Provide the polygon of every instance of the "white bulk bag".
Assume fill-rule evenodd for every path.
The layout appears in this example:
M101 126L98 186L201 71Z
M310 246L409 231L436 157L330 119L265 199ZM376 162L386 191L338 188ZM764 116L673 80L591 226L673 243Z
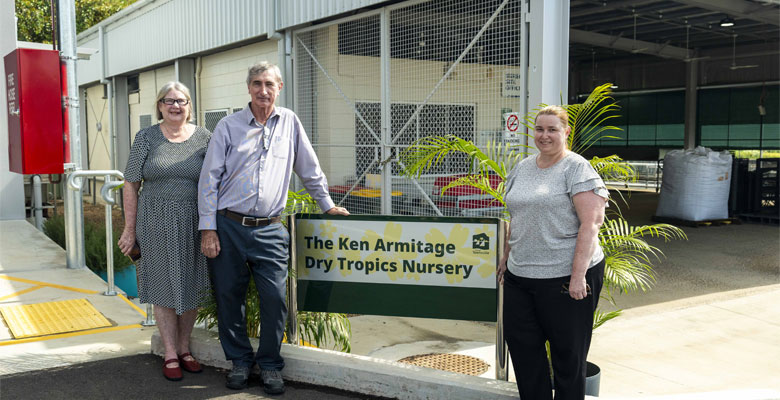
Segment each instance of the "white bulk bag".
M662 184L656 216L661 217L669 217L691 221L698 221L728 218L728 203L732 157L727 151L717 152L700 146L693 150L674 150L667 153L664 159Z

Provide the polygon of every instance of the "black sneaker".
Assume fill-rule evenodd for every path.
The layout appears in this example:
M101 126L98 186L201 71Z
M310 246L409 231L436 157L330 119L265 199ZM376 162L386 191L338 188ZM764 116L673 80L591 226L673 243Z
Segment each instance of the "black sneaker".
M234 365L231 371L227 374L226 381L227 379L226 386L227 388L238 390L247 388L250 372L250 367L244 366Z
M261 376L263 383L264 387L264 391L269 394L279 394L284 393L285 389L284 387L284 383L281 372L276 370L261 370Z

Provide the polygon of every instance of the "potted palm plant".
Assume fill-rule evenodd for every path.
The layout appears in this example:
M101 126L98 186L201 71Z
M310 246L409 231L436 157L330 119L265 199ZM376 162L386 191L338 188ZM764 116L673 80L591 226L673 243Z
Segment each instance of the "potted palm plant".
M658 248L647 243L646 237L659 237L666 240L687 238L682 230L672 225L662 224L632 226L623 217L616 199L612 197L611 202L616 206L609 208L599 234L599 241L605 254L605 274L602 298L615 307L615 311L603 312L600 308L594 315L593 330L620 314L614 298L615 293L625 293L635 291L648 291L655 280L651 262L664 254ZM443 194L449 188L464 185L475 187L490 195L505 206L503 181L514 166L527 153L529 146L512 144L501 141L489 142L484 150L468 140L447 134L442 136L432 136L419 139L400 155L405 175L415 178L439 164L451 153L464 153L474 165L474 173L455 180L441 189ZM572 152L581 153L588 149L597 139L610 138L609 133L621 129L607 124L610 119L616 118L619 107L611 96L610 82L594 89L583 103L563 106L568 112L571 131L567 145ZM605 181L631 182L636 178L632 167L615 154L607 157L595 157L588 161ZM532 130L537 111L547 104L542 104L525 118L525 125ZM496 186L490 183L490 174L499 176L502 182ZM626 201L621 195L617 195L621 200Z

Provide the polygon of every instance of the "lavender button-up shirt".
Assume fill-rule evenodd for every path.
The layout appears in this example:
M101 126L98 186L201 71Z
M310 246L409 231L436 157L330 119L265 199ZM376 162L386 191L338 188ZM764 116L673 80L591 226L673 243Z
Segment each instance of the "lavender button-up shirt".
M329 195L326 178L320 167L315 153L299 119L291 110L281 107L275 107L265 126L256 121L248 105L241 111L223 118L217 125L212 135L200 175L198 196L199 230L217 230L216 215L217 210L226 209L242 214L260 217L280 216L285 206L292 170L300 177L306 189L324 212L335 206Z

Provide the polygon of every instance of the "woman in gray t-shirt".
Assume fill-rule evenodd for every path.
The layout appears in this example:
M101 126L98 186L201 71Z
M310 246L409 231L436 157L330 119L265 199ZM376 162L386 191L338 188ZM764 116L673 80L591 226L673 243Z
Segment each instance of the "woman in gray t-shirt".
M545 341L550 343L556 399L584 399L586 359L591 339L593 316L602 286L604 273L604 254L598 243L598 232L603 221L608 192L602 180L586 159L566 149L567 138L570 133L567 111L558 106L548 106L539 111L535 120L534 141L539 152L521 161L507 176L505 199L510 215L506 249L499 264L499 282L504 285L504 331L515 372L520 397L524 399L552 399L552 393Z

